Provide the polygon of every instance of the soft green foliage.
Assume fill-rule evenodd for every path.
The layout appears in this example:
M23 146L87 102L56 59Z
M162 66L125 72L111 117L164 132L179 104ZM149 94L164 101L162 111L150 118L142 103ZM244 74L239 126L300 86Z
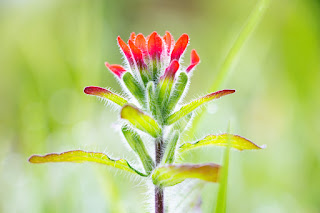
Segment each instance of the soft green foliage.
M106 155L102 153L92 152L88 152L80 150L73 150L75 151L70 151L58 154L48 154L43 156L35 155L34 155L29 158L29 162L34 163L41 163L62 162L82 163L87 162L93 162L107 165L108 166L114 167L118 169L143 176L148 176L136 170L125 160L124 159L116 160L111 159Z
M188 178L195 179L199 179L204 180L210 182L217 182L219 176L220 166L216 164L210 163L212 164L199 164L193 165L189 164L179 165L168 165L159 167L155 169L152 175L152 179L154 184L162 187L166 187L175 185L182 182L183 181Z

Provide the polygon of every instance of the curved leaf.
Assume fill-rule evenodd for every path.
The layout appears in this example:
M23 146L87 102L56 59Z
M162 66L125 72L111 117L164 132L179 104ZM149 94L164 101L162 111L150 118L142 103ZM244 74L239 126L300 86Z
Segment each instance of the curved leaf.
M89 86L84 89L84 92L89 95L93 95L104 98L115 103L120 106L124 106L127 102L127 100L126 100L120 96L106 89L99 87L93 86Z
M235 135L224 133L226 134L216 135L209 135L207 136L203 139L194 143L186 143L180 146L179 152L181 153L189 150L206 146L228 146L228 140L230 140L231 145L230 143L231 148L234 148L240 150L240 151L245 150L263 149L265 147L261 146L261 147L255 144L249 140L237 135Z
M145 132L156 138L161 134L161 129L158 124L154 119L147 115L142 112L142 111L135 107L130 105L126 105L122 108L121 113L121 118L125 119L130 122L133 126L140 130Z
M152 176L153 183L162 187L166 187L175 185L182 182L183 181L188 178L194 178L203 180L211 182L217 182L218 180L219 173L220 169L220 166L216 164L210 163L208 164L194 164L172 165L168 165L156 168L153 173Z
M223 96L234 93L236 91L234 90L221 90L207 95L198 99L197 99L186 105L181 108L180 110L169 116L166 122L167 125L169 125L177 121L183 117L187 115L203 104L210 101L214 99L217 99Z
M126 127L122 127L122 132L128 143L132 149L136 152L140 159L142 163L147 174L150 174L154 167L154 163L152 159L148 153L141 138L136 131L133 130Z
M39 155L34 155L29 158L29 162L34 163L44 163L63 162L82 163L89 162L93 162L103 164L123 170L132 173L137 174L141 176L148 176L146 175L141 173L133 168L127 161L123 159L115 160L111 159L106 155L102 153L94 152L88 152L80 150L73 150L75 151L71 151L60 153L61 154L54 153L41 156Z

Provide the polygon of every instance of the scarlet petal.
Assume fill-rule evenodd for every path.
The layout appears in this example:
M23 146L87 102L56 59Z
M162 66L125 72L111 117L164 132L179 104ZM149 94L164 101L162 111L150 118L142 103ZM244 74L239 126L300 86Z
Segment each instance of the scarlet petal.
M171 33L167 31L163 38L167 47L167 52L169 56L171 51L171 50L174 43L174 40L171 34L169 34Z
M117 41L118 39L118 44L122 50L128 61L130 65L134 65L134 62L131 54L130 49L126 43L119 37L121 36L118 36Z
M171 60L175 60L173 59L179 60L181 56L185 50L188 44L189 40L189 36L187 34L183 34L177 41L171 54Z
M126 72L126 69L121 66L116 64L112 65L111 65L106 62L105 61L105 65L109 70L120 78L122 77L120 76L124 75L122 74Z
M142 56L142 52L139 48L138 49L135 45L130 39L129 41L129 45L135 60L139 69L144 69L146 68L146 64L145 63Z
M141 52L147 52L147 46L145 36L144 38L143 34L138 34L136 37L135 41L135 45L143 51Z
M152 60L158 59L159 61L162 51L162 40L159 35L155 32L153 32L150 36L149 40L148 41L148 52Z
M172 60L174 61L171 61L170 65L166 68L165 72L164 77L174 78L175 75L179 68L179 62L176 60Z
M191 71L200 61L199 55L197 53L194 49L191 51L191 55L190 64L186 70L187 73Z
M130 35L129 41L130 40L134 42L136 37L136 35L133 31Z

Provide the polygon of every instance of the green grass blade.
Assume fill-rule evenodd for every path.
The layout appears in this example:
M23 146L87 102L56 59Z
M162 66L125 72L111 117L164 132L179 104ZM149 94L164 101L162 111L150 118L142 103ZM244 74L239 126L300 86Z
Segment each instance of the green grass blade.
M228 145L226 149L225 148L223 164L221 171L221 175L219 179L220 184L219 186L215 213L225 213L226 211L227 190L228 180L229 161L231 145L231 139L229 136L227 140ZM229 133L230 131L230 125L229 123L228 132Z

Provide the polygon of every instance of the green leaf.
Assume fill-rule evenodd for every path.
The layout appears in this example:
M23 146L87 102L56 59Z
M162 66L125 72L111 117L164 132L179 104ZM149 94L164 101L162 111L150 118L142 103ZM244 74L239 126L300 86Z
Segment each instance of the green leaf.
M154 85L153 81L150 81L147 85L147 101L149 110L152 114L152 115L156 117L158 113L157 112L157 107L155 97Z
M228 144L228 140L232 141L231 142L231 147L240 150L240 151L245 150L263 149L265 147L261 147L246 139L240 136L224 133L226 134L216 135L209 135L207 136L203 139L194 143L186 143L181 146L179 150L180 153L193 149L208 146L227 146Z
M171 136L169 141L166 146L164 155L163 159L165 159L163 163L170 164L174 162L175 152L176 147L179 137L179 132L177 131L176 130L172 136Z
M145 106L145 88L134 78L130 72L126 72L123 76L122 79L127 88L130 92L137 100L142 106Z
M107 165L116 168L132 173L137 174L141 176L148 176L146 175L141 173L132 167L127 161L123 159L115 160L111 159L106 155L102 153L92 152L88 152L80 150L73 150L75 151L70 151L61 153L59 154L55 153L49 154L42 156L38 155L34 155L29 158L29 162L34 163L38 163L69 162L76 163L93 162Z
M169 110L173 110L176 105L180 99L187 85L188 81L188 76L185 72L181 72L177 79L177 81L175 84L171 94L168 102L167 107Z
M234 90L221 90L207 95L196 100L195 100L188 104L182 107L180 110L169 116L166 122L167 125L169 125L177 121L190 113L203 104L215 99L217 99L223 96L234 93L236 91Z
M160 107L164 112L165 113L169 111L167 109L166 106L169 99L174 80L171 78L161 78L157 86L158 95L158 99L160 106Z
M166 187L175 185L182 182L183 181L188 178L199 179L211 182L217 182L218 180L219 173L220 169L220 166L216 164L211 163L209 164L193 164L171 165L166 165L155 169L152 175L152 179L154 184L159 186L162 187Z
M104 98L117 104L120 106L124 106L127 102L127 100L126 100L120 96L106 89L99 87L93 86L89 86L84 89L84 92L89 95L93 95Z
M123 134L131 148L137 153L140 158L145 170L148 175L150 174L154 167L154 163L152 159L148 153L141 138L138 134L137 132L126 127L123 127L122 130Z
M155 138L157 138L161 133L161 129L158 124L154 119L147 115L142 112L142 111L135 107L130 105L126 105L122 108L121 113L121 118L122 118L128 121L135 127L140 130L149 134Z

